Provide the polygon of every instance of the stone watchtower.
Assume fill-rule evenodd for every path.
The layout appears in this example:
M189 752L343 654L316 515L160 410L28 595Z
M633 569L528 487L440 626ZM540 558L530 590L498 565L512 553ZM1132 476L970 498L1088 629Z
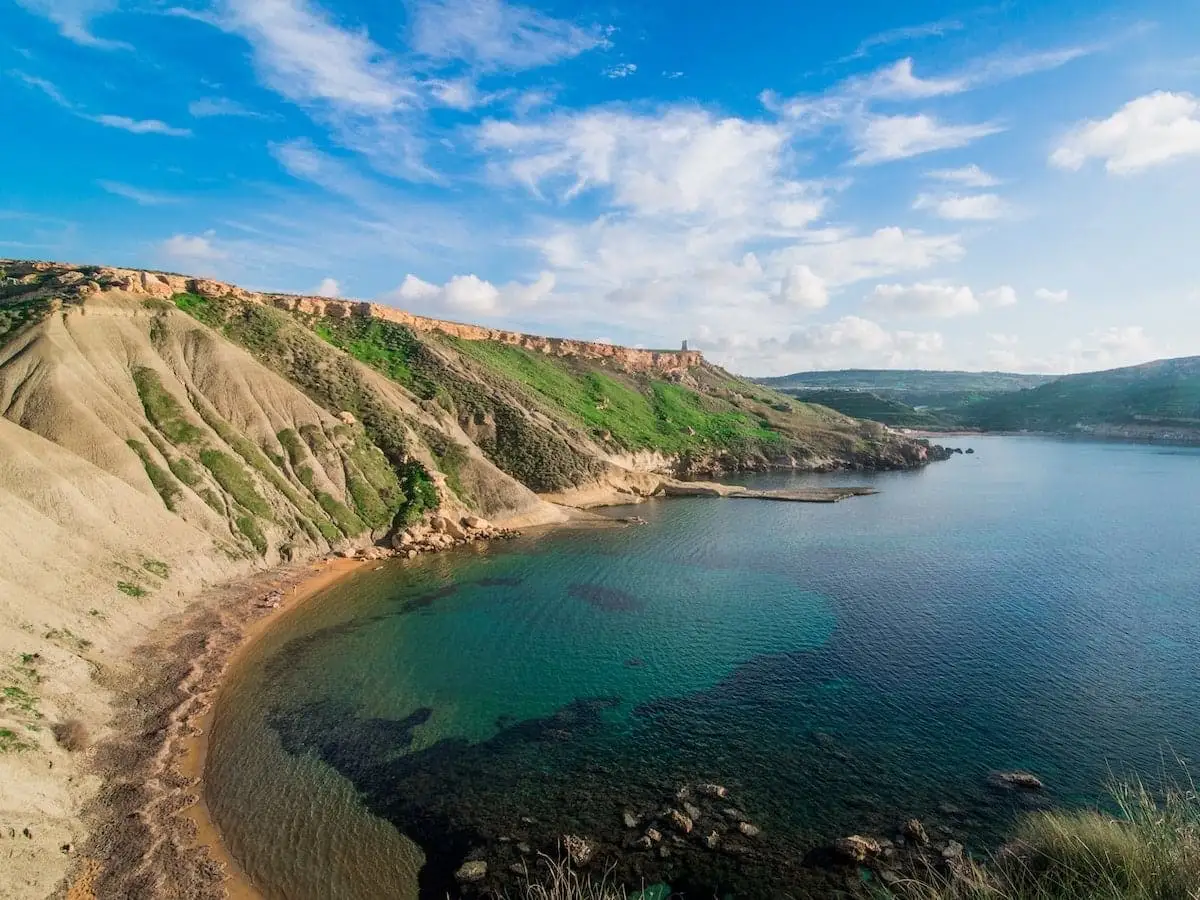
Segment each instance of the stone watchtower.
M688 342L685 338L682 342L681 352L688 352L689 347L688 346Z

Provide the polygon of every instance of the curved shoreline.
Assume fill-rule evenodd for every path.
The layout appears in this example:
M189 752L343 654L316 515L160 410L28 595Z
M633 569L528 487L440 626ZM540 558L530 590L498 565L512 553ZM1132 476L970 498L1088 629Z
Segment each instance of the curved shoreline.
M104 780L102 789L83 811L89 834L71 874L54 896L77 900L114 896L228 898L255 900L261 896L227 850L203 799L203 774L213 707L230 669L280 618L369 563L363 560L335 559L298 564L227 583L184 613L164 623L132 654L134 665L110 686L119 697L113 722L115 736L96 747L94 771ZM262 597L277 590L283 594L278 607L263 606Z

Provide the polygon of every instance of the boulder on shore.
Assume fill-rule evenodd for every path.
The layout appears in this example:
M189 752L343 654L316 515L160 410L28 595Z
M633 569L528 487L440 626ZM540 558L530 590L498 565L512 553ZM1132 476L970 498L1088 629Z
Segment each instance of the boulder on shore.
M681 833L688 834L693 830L693 820L685 814L675 809L668 810L667 819L672 826Z
M928 835L922 823L917 818L911 818L905 822L902 828L902 832L905 838L910 841L920 845L926 845L929 841Z
M858 835L853 835L836 840L834 844L834 850L843 858L852 862L863 862L870 858L878 855L881 851L880 844L875 839Z

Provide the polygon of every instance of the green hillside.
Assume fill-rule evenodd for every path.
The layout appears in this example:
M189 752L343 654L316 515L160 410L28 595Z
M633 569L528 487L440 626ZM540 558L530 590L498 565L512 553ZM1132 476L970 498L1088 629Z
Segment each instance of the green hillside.
M1055 376L992 372L975 372L920 370L857 370L801 372L783 376L755 379L760 383L785 391L824 389L866 391L913 405L929 405L926 401L938 395L986 395L1036 387L1053 380Z
M1063 377L1043 386L991 398L973 405L964 418L973 426L993 430L1061 431L1100 426L1200 429L1200 356L1158 361L1132 367Z
M928 408L918 409L899 400L888 398L865 390L818 389L790 389L785 392L803 402L823 405L848 416L875 421L892 427L937 429L951 427L956 424L955 416L942 412L936 412Z

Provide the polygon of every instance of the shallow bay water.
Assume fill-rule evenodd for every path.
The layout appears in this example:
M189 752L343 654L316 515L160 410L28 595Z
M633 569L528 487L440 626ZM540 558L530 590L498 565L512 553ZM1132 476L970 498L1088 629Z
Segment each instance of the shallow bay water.
M1047 781L1046 803L1085 804L1100 801L1107 777L1135 769L1153 779L1167 761L1200 752L1200 555L1200 451L1019 437L969 437L946 442L978 450L917 472L812 476L784 474L738 479L758 488L867 483L882 493L831 506L701 498L655 501L636 508L649 525L599 530L566 530L363 571L288 616L245 655L216 704L205 797L232 854L268 897L446 896L457 864L474 851L506 870L521 842L549 851L558 834L583 834L615 852L626 836L621 813L656 811L684 783L719 781L763 832L751 855L738 859L690 850L665 860L624 859L618 873L689 888L694 896L822 896L803 860L808 850L849 831L889 834L907 816L919 816L934 831L983 849L1000 840L1025 800L988 785L993 770L1028 769Z

